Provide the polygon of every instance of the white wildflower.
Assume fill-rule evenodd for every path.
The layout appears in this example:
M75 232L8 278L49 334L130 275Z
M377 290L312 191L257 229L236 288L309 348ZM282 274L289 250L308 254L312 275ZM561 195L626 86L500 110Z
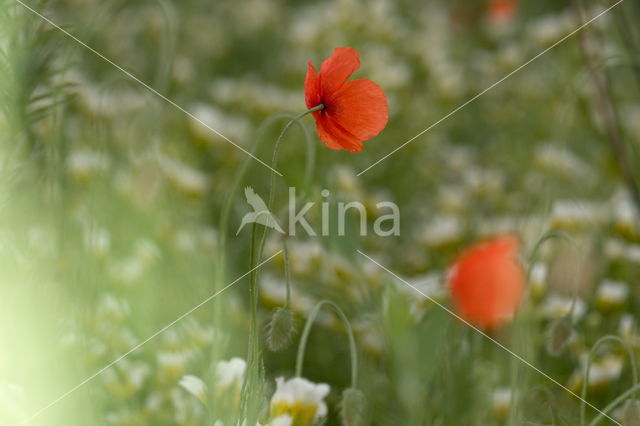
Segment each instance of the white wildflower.
M213 145L226 146L229 143L209 128L215 129L236 142L240 143L245 140L250 132L249 124L246 119L230 115L213 106L205 104L197 104L192 109L194 116L197 118L190 121L191 129L196 136Z
M597 225L602 223L606 217L605 211L601 205L592 202L582 201L565 201L556 201L553 206L551 214L551 220L553 228L569 229L580 228L580 227Z
M103 257L109 252L111 244L110 234L108 230L104 228L98 228L94 229L90 228L85 230L84 235L84 244L86 249L91 253L98 257Z
M510 407L512 395L511 389L506 387L502 387L494 390L491 396L491 406L493 414L498 418L501 419L505 418L508 413Z
M188 359L187 355L185 353L175 352L160 352L157 356L158 364L161 372L164 377L170 381L178 380L183 375Z
M204 404L206 404L206 386L204 382L199 378L195 376L191 375L186 375L182 377L182 378L178 384L188 392L197 398Z
M530 284L533 295L540 297L546 292L547 282L548 268L546 264L540 263L535 263L532 267L530 277Z
M203 196L209 187L209 176L206 174L186 164L165 156L159 154L159 159L160 165L168 179L175 187L189 197L198 198Z
M68 157L66 163L69 173L75 178L79 180L83 180L92 176L93 174L104 171L108 168L109 163L107 157L103 154L98 152L85 149L77 149L79 150L72 151Z
M232 385L241 386L244 376L246 368L246 361L240 358L235 357L227 361L219 361L216 366L216 386L220 388L227 388Z
M276 418L283 415L288 414L296 425L305 426L311 426L316 421L327 415L327 407L323 399L329 394L330 389L329 385L324 383L318 384L313 383L301 377L295 377L285 381L284 377L276 378L276 390L271 400L271 414Z
M293 426L293 421L290 415L288 414L284 414L273 419L269 424L269 426Z
M597 290L595 297L596 304L603 309L612 309L624 305L629 296L629 287L625 282L617 281L609 279L605 279L600 285Z
M569 314L572 307L573 302L572 298L553 295L549 295L543 302L540 308L542 316L548 319L553 320L561 318ZM573 308L572 318L574 322L583 317L586 312L586 304L583 300L579 298L575 300L575 305Z
M428 247L434 248L443 246L457 242L461 238L463 230L463 222L457 218L458 217L441 215L436 217L427 224L420 233L418 237L420 241Z

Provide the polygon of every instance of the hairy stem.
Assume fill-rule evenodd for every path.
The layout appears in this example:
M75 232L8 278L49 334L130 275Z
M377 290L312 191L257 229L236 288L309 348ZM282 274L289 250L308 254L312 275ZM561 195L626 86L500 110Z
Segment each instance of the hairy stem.
M284 262L285 274L286 296L285 304L285 308L289 308L291 296L291 276L289 255L287 243L285 238L282 239L283 249Z
M298 348L296 363L295 374L297 377L301 377L302 373L304 358L308 338L312 326L321 308L326 305L332 308L343 324L347 332L350 347L351 365L351 388L357 388L358 368L357 351L354 334L352 328L348 319L340 307L332 301L327 300L323 300L317 303L309 315L302 333L300 342Z
M626 350L631 366L632 370L633 388L636 388L638 384L638 380L637 365L634 353L628 344L624 340L617 336L611 335L607 335L599 339L593 346L590 352L583 381L581 394L580 421L581 426L584 426L585 422L585 403L589 378L590 368L593 361L593 358L598 348L607 341L612 341L618 343Z

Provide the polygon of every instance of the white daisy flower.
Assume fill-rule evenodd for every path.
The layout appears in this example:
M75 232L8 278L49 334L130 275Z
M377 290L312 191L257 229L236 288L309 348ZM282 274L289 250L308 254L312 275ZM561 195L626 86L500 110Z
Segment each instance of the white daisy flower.
M324 383L316 384L300 377L295 377L285 381L285 379L281 377L276 379L277 388L271 400L271 414L277 419L282 416L289 415L293 423L302 426L310 426L317 420L327 415L327 407L324 401L330 390L329 385Z
M563 317L569 314L573 303L572 298L568 297L563 297L555 295L550 295L545 299L540 308L542 316L550 320L555 320ZM579 298L575 300L575 306L573 307L572 318L575 322L576 321L583 317L586 312L586 304L583 300Z
M503 419L507 416L511 403L512 393L511 389L506 387L502 387L494 390L491 396L491 405L493 414L499 419Z
M544 295L546 291L547 285L548 268L546 264L540 263L535 263L532 267L530 277L530 285L532 293L537 297L540 297Z
M589 167L577 154L566 148L553 143L547 143L536 149L535 158L537 166L545 172L549 172L566 177L576 177L581 179L588 178L592 172Z
M602 205L592 202L585 201L559 200L554 203L551 214L551 224L553 228L560 229L574 229L602 224L606 217L605 210Z
M210 130L210 128L218 129L232 140L239 141L246 140L250 132L250 128L246 119L227 114L221 110L213 106L206 104L197 104L192 107L195 118L190 121L190 128L194 135L213 146L224 146L227 142Z
M223 389L233 385L241 386L244 376L246 368L246 361L238 357L234 357L228 361L219 361L216 366L216 386L221 389Z
M171 183L179 190L183 192L187 197L198 198L202 197L209 187L209 178L207 174L187 164L166 156L158 154L160 166Z
M199 378L195 376L191 375L186 375L182 377L179 383L181 387L194 396L204 404L206 404L206 384Z
M589 376L587 387L592 388L605 388L617 381L620 377L624 364L624 358L616 355L608 355L590 365ZM582 357L581 362L582 366L581 371L574 373L570 383L571 389L578 389L582 384L586 370L586 357Z
M406 294L411 299L410 314L416 322L420 321L427 308L432 305L432 300L440 301L444 300L447 292L443 284L441 272L432 272L418 276L405 279L412 287L404 285L399 286L400 291Z
M625 303L629 296L629 286L624 282L607 279L605 279L600 285L596 293L595 298L596 304L602 309L607 310L622 306Z
M182 352L161 352L157 354L158 365L163 376L171 381L176 380L182 376L184 372L188 358L186 354Z
M99 228L97 229L85 229L83 237L84 241L84 245L87 250L98 257L103 257L109 252L111 245L110 233L107 229L103 228Z
M130 313L130 307L128 303L125 299L120 299L111 294L105 294L99 300L97 308L97 316L100 320L109 322L110 323L122 323Z
M279 416L273 419L269 424L269 426L293 426L293 421L290 415L286 414L285 415Z
M225 425L221 420L217 420L214 422L214 426L225 426ZM247 421L245 418L242 422L242 426L247 426ZM275 424L275 426L287 426L286 422L282 424ZM261 423L257 422L256 425L257 426L263 426ZM273 426L274 424L275 423L270 423L272 424L268 426Z
M75 178L79 180L85 180L89 178L94 174L101 172L106 171L109 165L108 158L102 153L85 149L79 149L71 152L67 159L66 164L69 173Z
M635 207L633 201L627 193L623 190L618 190L613 196L610 202L612 206L613 222L614 227L618 233L626 237L634 238L640 235L640 229L637 224L636 219Z
M429 248L440 247L457 242L462 235L464 230L462 221L456 217L440 215L431 220L419 233L418 240Z

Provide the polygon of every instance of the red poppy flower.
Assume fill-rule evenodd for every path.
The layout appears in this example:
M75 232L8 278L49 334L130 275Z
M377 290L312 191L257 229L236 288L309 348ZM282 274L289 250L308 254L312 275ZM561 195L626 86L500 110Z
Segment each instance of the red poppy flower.
M360 67L358 52L352 48L346 47L335 48L333 55L323 62L318 74L310 61L308 65L308 70L305 82L305 95L306 105L310 109L322 104L325 108L313 112L319 137L329 148L337 150L343 149L353 152L360 152L362 148L362 142L375 136L385 127L388 119L388 108L385 94L378 85L367 79L345 80Z
M517 258L520 247L520 243L516 236L504 235L474 245L463 252L451 269L448 279L452 297L462 317L481 328L492 329L496 328L512 316L519 304L523 292L525 279L524 271Z
M509 23L514 17L517 11L517 0L490 0L488 10L489 19L494 23L499 25Z

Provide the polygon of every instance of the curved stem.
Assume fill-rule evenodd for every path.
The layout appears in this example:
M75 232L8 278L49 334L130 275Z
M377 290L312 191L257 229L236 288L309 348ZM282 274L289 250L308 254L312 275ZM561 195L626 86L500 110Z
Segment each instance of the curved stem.
M233 180L232 186L226 198L221 211L219 226L219 246L222 250L226 243L226 233L232 204L235 194L254 159L248 155L241 166ZM253 156L263 141L263 137L269 127L278 120L282 118L289 118L293 121L297 117L292 114L284 113L279 113L267 118L257 131L257 137L255 142L251 148L250 152ZM309 144L307 148L307 157L305 167L308 174L305 179L310 180L310 173L313 169L313 163L315 159L313 152L313 145ZM309 141L307 128L300 122L296 121L305 134L305 139Z
M262 253L267 232L265 227L260 243L256 246L257 227L258 225L255 221L252 228L250 251L250 272L249 276L250 288L249 287L251 318L248 357L248 365L245 379L241 393L241 412L246 413L251 394L256 392L255 386L257 382L261 367L259 344L259 336L257 324L258 292L258 274L256 266L262 259ZM221 236L220 259L222 268L224 261L224 244L226 240L226 227L230 211L231 199L248 167L247 159L241 170L228 199L221 217L222 224L225 228L220 229ZM274 153L272 163L272 170L276 167L277 154L284 135L291 125L307 114L323 108L323 104L296 116L287 123L280 134L274 148ZM273 184L275 180L275 176L272 171L268 210L271 210L271 201L273 197Z
M252 321L256 321L256 316L254 311L257 311L258 297L257 282L258 272L254 266L261 261L268 228L263 229L261 240L257 247L255 247L255 232L257 223L254 223L252 234L251 255L254 261L251 267L250 280L252 288L254 292L253 296L251 300L252 306ZM323 104L299 114L289 121L284 127L275 143L271 166L273 170L276 169L278 152L282 141L288 129L297 121L301 118L310 113L324 108ZM270 180L269 199L267 207L271 212L274 193L275 174L272 170ZM256 339L254 343L258 345L257 323L251 323L255 334L251 337Z
M538 254L543 244L547 241L554 238L567 240L570 244L574 244L574 242L568 234L560 230L550 230L543 235L536 243L529 254L526 278L528 283L529 282L534 265L538 258ZM575 308L578 296L578 286L574 285L572 289L571 304L567 316L573 325L573 320Z
M542 394L546 397L549 410L551 417L552 422L555 426L556 422L555 406L555 400L553 395L551 391L545 387L541 385L536 385L526 390L525 396L538 392Z
M582 386L581 396L580 421L581 426L584 426L585 418L585 406L584 401L586 400L587 388L589 378L590 368L595 354L598 348L604 343L608 341L613 341L619 343L627 352L628 358L629 358L632 370L633 388L635 389L638 384L638 379L637 366L634 354L632 350L624 340L617 336L612 335L608 335L602 337L595 343L590 351Z
M548 240L556 238L560 239L564 239L571 243L573 242L569 235L562 231L558 230L550 230L545 233L536 243L532 249L529 255L528 262L529 265L527 273L527 278L528 280L533 266L538 258L538 254L542 245Z
M220 217L218 231L218 254L215 286L214 290L220 290L222 282L225 282L226 252L226 247L228 226L232 204L238 189L254 160L251 156L247 156L238 170L234 178L230 189L222 207ZM259 128L256 135L256 139L251 148L250 152L253 156L257 151L263 140L267 129L277 121L283 118L289 118L299 124L305 136L305 141L307 141L307 155L305 167L307 171L306 180L310 181L313 164L315 159L314 152L314 146L309 136L307 128L292 114L284 113L279 113L273 115L265 120ZM218 324L218 310L214 306L214 324Z
M595 426L610 412L614 409L620 404L628 397L634 393L637 393L640 389L640 385L636 384L620 395L613 401L604 408L598 414L589 424L589 426Z
M289 256L288 248L286 238L282 238L283 250L284 261L285 275L286 295L285 304L285 308L289 308L291 296L291 276Z
M322 300L315 305L308 318L302 333L300 342L298 348L296 363L295 374L298 378L302 376L302 370L307 341L312 326L321 308L325 305L331 307L343 323L348 335L350 348L351 366L351 387L356 389L357 385L358 370L357 351L354 334L352 328L348 319L340 307L332 301L326 300Z
M271 165L272 169L277 169L277 161L279 150L285 135L290 127L301 118L313 112L324 109L324 105L321 104L317 106L297 115L286 124L283 128L275 143ZM272 171L270 175L269 192L267 207L269 211L272 211L273 203L276 174ZM262 253L268 232L268 228L265 227L263 231L260 243L258 247L258 260L260 261L262 257Z
M324 105L321 104L317 106L301 113L296 116L287 123L283 128L275 143L272 159L271 168L276 169L279 150L285 135L291 126L301 118L311 113L324 109ZM270 179L270 186L269 197L267 205L268 208L271 209L273 200L274 192L274 188L276 175L272 171Z

